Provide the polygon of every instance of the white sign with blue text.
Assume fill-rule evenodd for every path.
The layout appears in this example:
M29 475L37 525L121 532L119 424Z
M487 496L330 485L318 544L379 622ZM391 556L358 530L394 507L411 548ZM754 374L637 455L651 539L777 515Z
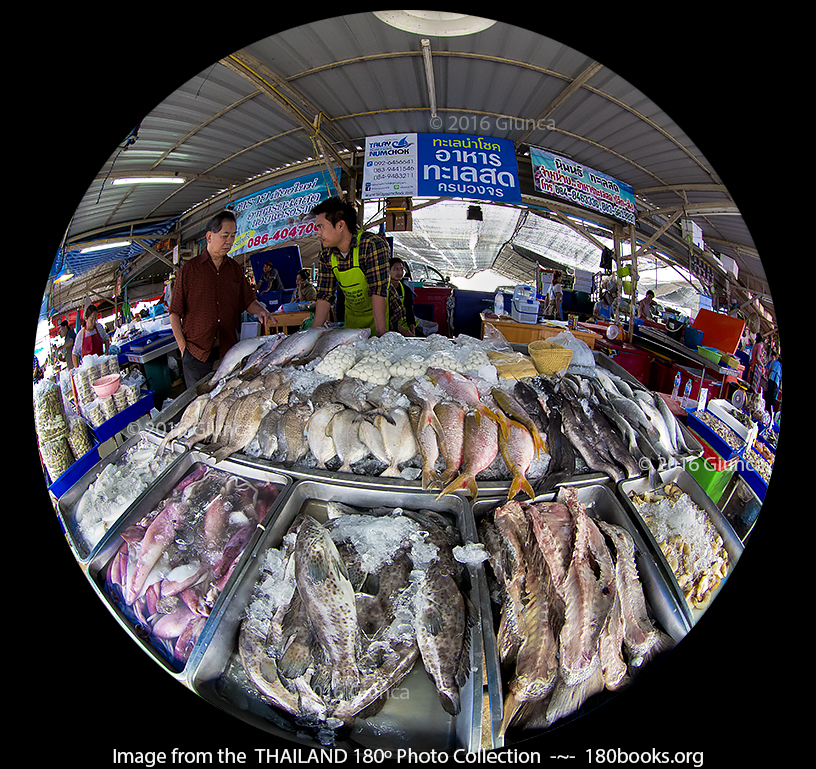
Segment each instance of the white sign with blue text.
M522 202L514 144L508 140L459 134L411 133L371 137L367 138L364 165L363 198L375 198L400 196L449 197L517 203Z

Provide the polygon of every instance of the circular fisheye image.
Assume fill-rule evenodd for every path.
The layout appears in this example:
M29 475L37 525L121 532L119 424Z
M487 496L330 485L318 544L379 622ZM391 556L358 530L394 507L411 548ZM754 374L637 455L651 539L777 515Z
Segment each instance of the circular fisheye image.
M122 678L114 695L106 688L114 762L245 763L231 753L204 755L221 730L238 729L247 762L541 763L546 737L576 733L582 721L632 706L631 692L644 691L634 711L658 719L652 696L673 704L680 686L698 673L701 700L721 695L712 660L670 668L692 639L720 629L774 472L782 410L782 354L778 318L761 255L734 196L701 147L661 105L583 46L500 20L432 11L358 12L310 21L216 53L182 81L169 79L157 103L127 110L128 127L99 157L45 272L34 351L33 413L41 473L64 539L65 569L78 565L80 603L95 608L89 665L100 665L92 680ZM649 763L676 762L702 766L700 744L677 731L668 757L654 753ZM643 721L632 722L631 755L622 743L603 743L630 762L644 762ZM589 740L581 757L597 763L615 760ZM174 719L206 726L173 731Z

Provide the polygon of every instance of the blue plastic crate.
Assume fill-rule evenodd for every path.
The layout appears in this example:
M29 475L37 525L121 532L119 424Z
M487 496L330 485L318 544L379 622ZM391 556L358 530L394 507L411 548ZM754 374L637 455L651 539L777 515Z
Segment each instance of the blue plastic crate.
M738 450L732 448L715 432L706 424L696 416L696 409L694 410L688 410L687 426L695 433L699 436L721 457L725 460L729 460L737 456Z

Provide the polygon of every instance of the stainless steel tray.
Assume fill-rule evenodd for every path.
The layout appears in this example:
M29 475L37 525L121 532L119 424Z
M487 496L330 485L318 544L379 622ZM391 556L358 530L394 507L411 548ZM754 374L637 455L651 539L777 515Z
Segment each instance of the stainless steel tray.
M432 510L455 518L464 542L474 542L476 533L469 505L462 497L450 495L438 500L427 492L406 490L398 495L388 489L304 480L295 484L279 513L270 523L226 595L219 622L207 628L188 665L188 685L205 700L225 711L265 731L292 741L319 747L315 738L298 731L288 714L279 712L254 694L254 687L246 685L237 649L239 626L258 579L265 551L270 547L277 547L296 516L304 510L320 521L326 521L326 501L339 501L363 510L380 506L399 507L410 510ZM442 710L434 684L427 675L420 658L400 686L405 698L389 698L382 710L370 719L358 719L347 745L387 749L400 747L478 750L481 738L482 668L482 639L480 618L476 617L470 636L471 673L461 693L462 703L460 714L454 718ZM485 585L482 565L468 564L471 602L478 612L480 604L480 584Z
M682 609L690 626L694 625L711 604L728 578L722 581L703 609L691 609L686 602L681 589L666 559L651 532L629 497L632 492L639 494L654 488L645 476L620 482L617 487L618 497L639 529L643 538L649 545L654 554L655 560ZM729 557L729 575L743 552L743 545L730 523L697 482L684 468L676 467L658 474L662 485L674 482L689 496L694 503L704 510L722 538Z
M250 480L263 481L279 484L281 488L267 514L246 546L229 580L215 602L206 623L199 637L198 644L202 642L208 626L217 622L221 613L224 600L232 583L240 572L242 563L250 554L259 537L263 534L263 527L273 520L283 505L292 481L290 477L260 469L237 464L227 460L216 464L209 455L196 451L188 451L183 453L161 478L152 486L116 525L107 532L89 560L86 573L95 591L114 617L137 644L141 648L169 673L178 680L185 681L183 671L158 648L152 644L145 631L139 627L105 586L108 565L122 544L121 533L153 510L199 462ZM185 667L189 667L192 653Z
M632 535L635 545L635 559L649 613L661 629L677 643L689 632L690 626L674 594L656 563L650 546L641 535L637 526L609 488L604 485L576 485L575 487L579 501L584 504L590 517L622 526ZM499 747L528 738L536 733L511 727L503 738L498 732L503 718L504 694L496 636L492 621L492 610L488 597L482 608L486 671L493 746ZM504 497L479 499L472 507L474 519L476 523L508 500ZM615 695L605 690L593 697L576 713L558 722L561 725L596 707ZM557 491L535 497L535 502L556 500Z
M123 444L100 460L60 497L57 503L57 512L67 536L71 548L81 567L85 569L96 548L100 545L103 538L91 545L81 536L78 530L76 518L77 505L90 486L108 465L116 463L134 446L144 441L157 447L162 438L151 432L141 431L126 440ZM178 457L186 450L183 444L178 444L169 449L175 454L173 461L153 482L160 482L165 473L169 472ZM126 516L132 507L139 504L142 497L150 491L150 486L136 497L122 514L122 517Z

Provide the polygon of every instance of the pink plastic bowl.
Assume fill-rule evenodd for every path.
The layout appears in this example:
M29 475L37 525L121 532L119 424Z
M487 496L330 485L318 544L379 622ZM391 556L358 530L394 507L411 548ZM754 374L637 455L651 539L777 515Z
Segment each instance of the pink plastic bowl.
M121 381L118 374L110 374L94 381L92 384L93 389L98 397L105 397L111 395L117 391Z

